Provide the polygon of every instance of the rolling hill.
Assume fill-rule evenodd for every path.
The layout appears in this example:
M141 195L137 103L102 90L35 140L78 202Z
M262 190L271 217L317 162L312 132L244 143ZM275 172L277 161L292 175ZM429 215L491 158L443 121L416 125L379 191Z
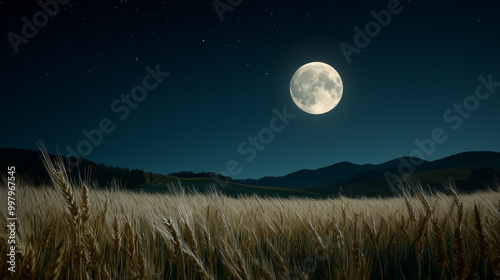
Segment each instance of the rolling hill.
M280 177L265 177L258 179L252 179L225 181L208 177L200 178L183 178L129 169L98 164L84 159L80 159L80 166L70 171L75 176L92 169L91 175L93 180L102 187L108 185L114 180L119 178L118 186L137 191L153 192L186 191L206 192L214 186L220 191L232 196L257 194L262 195L287 197L288 196L305 196L314 197L334 195L341 193L352 196L388 196L393 194L386 178L407 173L419 179L424 185L433 188L439 188L442 184L443 180L450 179L463 191L471 191L491 185L495 177L500 178L500 153L494 152L464 152L434 161L427 161L409 157L398 158L379 164L366 164L360 165L344 161L314 170L304 169ZM0 166L15 165L20 175L27 177L35 184L48 183L48 175L41 160L39 151L12 149L0 149ZM56 158L55 154L50 157Z
M466 190L481 188L491 183L495 175L500 178L500 153L494 152L464 152L434 161L427 161L409 157L402 157L380 164L369 164L359 165L348 162L342 162L314 170L302 170L278 177L266 177L256 180L251 179L243 180L235 180L235 182L252 185L258 185L272 187L286 186L292 188L326 194L334 194L342 191L348 194L365 195L388 194L393 193L385 177L396 176L407 174L412 175L421 180L423 184L435 187L441 185L444 179L453 179L459 188ZM470 175L475 171L479 171L490 168L482 178L474 178Z

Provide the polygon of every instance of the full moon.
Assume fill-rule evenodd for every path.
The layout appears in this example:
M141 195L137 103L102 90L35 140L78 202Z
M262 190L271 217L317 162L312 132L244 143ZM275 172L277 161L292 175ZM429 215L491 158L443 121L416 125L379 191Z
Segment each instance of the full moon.
M300 67L293 76L290 83L290 92L293 100L300 109L311 114L323 114L331 110L339 104L343 91L343 84L340 76L334 68L327 64L320 62L311 62Z

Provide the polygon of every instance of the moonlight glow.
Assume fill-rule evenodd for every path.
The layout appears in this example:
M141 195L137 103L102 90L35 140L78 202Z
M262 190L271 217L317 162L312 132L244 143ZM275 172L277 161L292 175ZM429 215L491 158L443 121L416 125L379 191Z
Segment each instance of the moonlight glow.
M313 62L304 65L297 70L293 76L290 83L290 92L293 100L300 109L311 114L322 114L328 112L337 106L342 96L343 88L343 84L339 74L334 68L327 64L320 62Z

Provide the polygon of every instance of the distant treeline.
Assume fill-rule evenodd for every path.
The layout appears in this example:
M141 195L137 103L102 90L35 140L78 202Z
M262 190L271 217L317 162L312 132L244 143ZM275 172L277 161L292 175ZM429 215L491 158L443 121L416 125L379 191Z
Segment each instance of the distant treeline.
M88 161L85 164L88 166L86 168L91 170L91 178L95 179L100 186L105 186L110 184L114 179L119 180L121 184L128 186L138 186L146 183L146 179L145 174L143 170L122 168L120 167L107 166L103 164L96 164Z
M486 168L482 168L474 170L470 173L470 179L482 182L486 184L491 184L496 180L500 180L500 170L499 168L489 167L484 167Z
M200 172L196 173L189 171L180 171L182 172L177 172L169 173L169 176L172 176L182 178L216 178L221 180L230 181L232 180L232 178L228 176L226 176L212 172Z
M117 186L121 187L126 186L137 186L146 183L146 178L143 170L135 169L130 169L99 164L85 159L68 158L62 157L63 161L68 163L70 159L73 163L79 162L77 166L73 167L68 164L65 165L72 180L79 182L80 175L84 179L88 179L102 187L109 186L114 181L118 182ZM0 168L7 170L6 166L15 166L17 175L23 179L30 179L35 185L50 184L50 178L45 168L41 159L41 154L39 151L16 149L8 149L0 148ZM56 160L56 155L49 155L52 160Z

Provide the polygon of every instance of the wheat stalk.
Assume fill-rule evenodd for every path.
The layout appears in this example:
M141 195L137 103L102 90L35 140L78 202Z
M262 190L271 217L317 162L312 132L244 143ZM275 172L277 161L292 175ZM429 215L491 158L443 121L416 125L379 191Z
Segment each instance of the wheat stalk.
M183 243L182 242L181 249L182 251L186 257L188 261L199 274L203 276L203 279L208 280L215 279L208 272L205 268L203 264L193 251L187 246Z
M257 259L253 258L252 257L252 262L259 278L260 279L271 280L275 280L275 278L271 272L269 266L265 265L267 266L262 265Z
M64 264L63 260L65 251L65 245L64 241L60 241L55 250L56 258L55 260L51 262L48 270L46 271L48 272L47 279L54 280L59 279L60 275L62 271L62 268Z
M35 274L36 259L34 251L31 245L29 245L25 248L27 252L23 255L22 260L22 264L20 269L21 275L21 279L33 279Z
M280 270L280 275L281 279L285 279L289 275L289 271L287 266L283 258L278 251L274 246L269 239L266 238L266 241L267 247L277 263Z
M475 221L474 226L476 232L476 236L477 242L479 246L479 252L481 256L482 259L485 260L487 259L488 250L488 246L482 224L480 213L478 209L477 204L474 204L474 218L475 216L474 223Z
M389 239L388 239L385 252L386 252L386 255L388 255L392 248L395 240L396 233L393 231L391 234Z
M229 243L225 241L220 233L218 233L219 237L219 244L222 248L221 249L221 255L223 263L232 275L234 277L239 280L245 280L249 278L247 275L246 270L237 263L236 257L237 253L230 247Z
M500 234L497 232L491 231L493 236L492 239L492 246L490 246L491 250L492 259L491 263L494 275L496 279L500 279Z

